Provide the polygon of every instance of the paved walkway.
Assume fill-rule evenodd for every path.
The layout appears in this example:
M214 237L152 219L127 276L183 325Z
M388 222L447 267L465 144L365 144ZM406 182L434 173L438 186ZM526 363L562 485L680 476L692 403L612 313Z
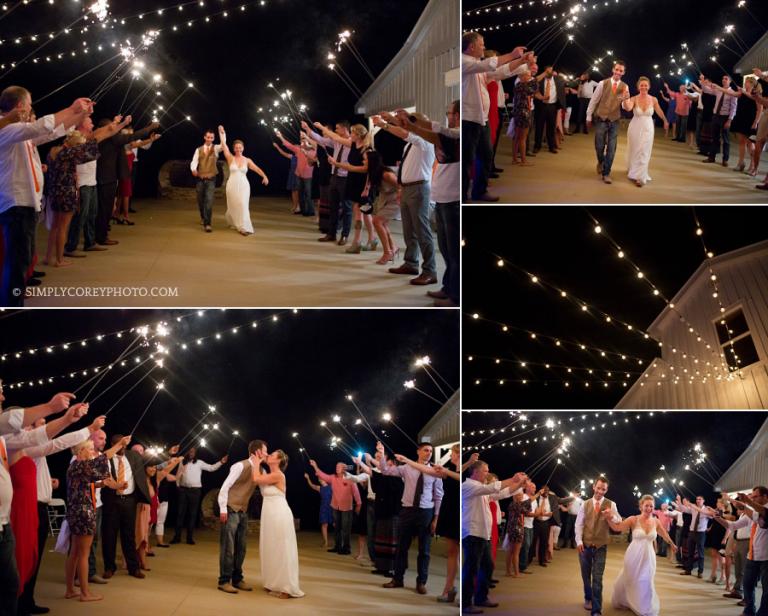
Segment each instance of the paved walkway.
M168 549L154 548L158 556L149 559L150 570L144 580L133 579L123 569L105 585L95 585L91 588L105 599L91 604L64 599L64 556L49 551L43 557L36 595L38 604L51 608L51 614L86 616L135 616L138 612L154 616L252 616L256 614L307 615L367 614L443 616L458 614L458 607L437 603L436 598L445 583L445 553L439 541L435 544L431 560L427 595L422 596L415 593L415 571L406 572L406 589L385 589L380 586L389 579L371 574L370 569L361 567L350 557L326 553L320 546L320 535L316 532L300 532L298 536L300 568L300 585L305 594L304 598L284 600L270 596L259 586L260 568L257 535L250 535L244 569L246 581L254 586L254 591L230 595L217 590L219 556L218 535L212 531L196 533L197 546L175 545ZM412 550L409 563L415 567L416 551Z
M612 175L613 185L604 185L597 174L593 132L588 135L576 134L566 138L562 150L557 154L550 154L545 147L535 157L528 160L535 165L530 167L517 167L511 163L512 139L503 135L495 163L506 171L498 179L491 181L490 191L501 197L501 203L550 204L554 203L651 204L768 204L768 193L753 188L768 173L768 153L763 155L758 177L754 178L732 170L738 159L737 144L734 136L731 148L730 168L724 168L718 163L714 165L701 163L704 158L685 145L664 138L663 130L657 128L650 168L651 182L640 189L626 178L627 130L621 129Z
M531 567L533 574L514 578L504 577L506 552L499 550L496 565L495 575L501 583L491 593L491 599L500 603L500 608L485 611L494 615L537 616L570 616L589 615L583 608L583 591L576 549L566 549L555 552L553 561L543 568L534 563ZM736 600L723 598L724 586L712 584L695 576L683 577L679 575L680 571L665 558L657 557L656 590L660 596L661 615L682 614L695 614L699 616L740 616L742 609L736 605ZM632 616L630 611L613 609L610 604L613 585L623 564L624 552L628 544L622 539L616 538L617 542L609 545L604 579L603 616ZM710 573L710 562L707 558L705 576Z
M121 243L105 252L88 252L86 258L73 259L73 265L65 268L38 267L46 272L45 285L32 291L47 293L58 287L70 288L67 295L28 298L27 306L96 306L107 307L216 306L239 307L263 306L310 307L422 307L433 306L426 290L438 290L440 286L417 287L409 284L409 276L389 274L385 266L374 263L382 255L381 248L375 253L345 254L344 248L315 241L321 235L312 219L290 215L288 199L259 198L251 200L251 212L255 233L245 238L228 227L224 220L225 203L222 197L214 203L213 233L203 233L195 203L169 200L140 200L136 202L135 227L113 225L111 237ZM91 287L178 287L178 296L135 297L84 296ZM42 225L38 228L37 249L41 259L45 256L47 233ZM391 228L399 246L403 246L401 224L393 221ZM438 255L439 281L444 270L442 258Z

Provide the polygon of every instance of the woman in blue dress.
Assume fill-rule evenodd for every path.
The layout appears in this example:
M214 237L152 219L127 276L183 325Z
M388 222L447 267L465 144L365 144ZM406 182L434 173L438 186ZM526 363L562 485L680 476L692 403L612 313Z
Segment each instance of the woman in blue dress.
M314 484L311 480L309 475L305 472L304 476L309 486L314 490L320 494L320 499L319 522L321 527L321 531L323 539L323 548L328 548L328 531L329 525L333 523L333 518L331 506L332 492L331 486L327 484L324 480L319 479L320 485Z

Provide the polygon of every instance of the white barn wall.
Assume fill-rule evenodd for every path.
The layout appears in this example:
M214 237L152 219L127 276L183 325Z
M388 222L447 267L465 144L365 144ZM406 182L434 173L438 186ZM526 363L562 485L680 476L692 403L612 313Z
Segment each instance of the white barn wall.
M447 104L459 98L459 81L449 86L446 85L446 73L459 67L460 9L458 0L431 0L402 49L365 93L356 106L356 112L370 117L383 110L413 107L436 121L444 121Z
M690 385L684 377L676 386L669 377L687 368L690 375L697 369L706 372L705 361L716 363L713 354L707 350L704 343L709 343L713 349L719 349L719 343L713 323L720 315L720 304L713 297L708 268L703 264L672 301L690 324L703 338L700 344L675 312L665 309L648 330L651 335L664 342L661 358L649 367L617 405L617 409L678 409L682 408L743 409L768 409L768 242L761 243L717 257L710 262L717 279L719 297L728 314L733 307L742 306L759 359L758 363L742 370L742 378L735 374L732 381L709 378L705 384L698 378ZM694 363L693 356L699 357L699 364Z

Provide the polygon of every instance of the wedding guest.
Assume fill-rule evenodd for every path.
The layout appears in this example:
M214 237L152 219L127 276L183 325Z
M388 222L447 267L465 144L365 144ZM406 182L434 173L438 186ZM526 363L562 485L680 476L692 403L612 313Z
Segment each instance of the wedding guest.
M332 498L331 505L333 512L335 531L335 545L326 551L346 555L351 554L350 544L351 540L351 530L353 511L359 513L362 503L357 485L345 477L346 465L342 461L336 464L334 476L327 474L320 470L314 460L310 460L310 464L314 470L318 479L322 479L332 487Z
M538 503L536 486L534 482L528 481L524 486L522 495L522 499L524 503L523 538L522 545L520 551L520 560L519 569L522 574L530 574L533 573L527 569L530 562L530 556L534 538L534 530L535 512L538 507Z
M457 596L457 591L454 585L458 570L459 503L460 499L459 489L460 475L460 446L456 443L451 450L451 459L444 465L429 466L397 454L395 456L398 461L418 470L426 475L449 480L443 482L444 493L435 534L448 541L447 568L446 583L442 594L436 600L442 603L453 603Z
M579 77L578 88L578 114L576 128L576 132L580 131L584 134L588 134L588 127L586 119L587 109L595 89L598 83L592 79L589 73L584 73Z
M148 492L150 499L149 503L137 503L135 540L139 565L142 570L150 571L146 561L146 556L154 556L150 544L150 530L153 525L157 524L159 504L159 487L176 465L182 461L181 457L173 458L163 465L162 470L155 462L151 454L141 454L144 462Z
M388 167L384 166L380 152L374 151L368 152L368 183L362 194L373 202L373 225L382 244L383 256L375 262L380 265L385 265L395 260L400 251L390 231L389 223L400 215L400 197L396 174ZM378 117L374 116L374 125L377 125Z
M459 257L460 244L459 233L459 217L460 203L459 199L460 163L460 101L449 104L446 114L448 121L447 127L416 114L400 114L404 121L402 127L433 144L437 161L432 180L431 200L435 202L438 246L446 266L441 289L437 291L428 291L427 295L435 299L435 307L454 307L459 305L460 268Z
M710 514L714 514L714 518L719 524L724 525L731 530L750 527L750 538L747 558L743 581L744 603L743 616L762 616L768 612L768 593L764 592L768 584L768 488L764 486L757 486L752 489L751 495L739 494L737 499L746 504L749 512L746 516L742 516L738 521L726 521L713 510L709 509ZM756 592L758 580L763 589L760 605L755 612Z
M50 230L45 264L59 267L71 265L71 261L64 260L65 243L69 232L69 226L74 212L79 206L76 172L76 166L95 160L99 157L99 148L98 144L116 134L132 120L130 116L109 124L92 132L89 138L75 130L69 134L62 145L53 147L49 152L47 159L47 179L49 183L47 190L47 203L53 212L53 224Z
M536 129L534 149L535 154L541 149L545 127L549 152L558 153L558 145L556 140L555 127L561 89L562 85L556 78L556 74L552 66L547 66L544 71L536 77L538 91L534 95L539 102L536 106Z
M48 535L48 506L52 498L52 492L58 485L58 479L52 479L46 457L72 447L80 443L101 429L105 420L104 416L96 418L88 427L62 435L42 445L26 448L22 452L34 462L36 469L37 521L37 538L33 544L37 554L36 565L19 598L19 610L23 614L47 613L48 609L37 605L34 596L35 587ZM32 425L36 428L46 424L45 419L39 419Z
M214 145L215 133L210 129L203 134L204 143L196 149L190 164L192 175L197 179L196 186L197 202L202 225L206 232L212 232L212 210L216 180L218 174L217 159L222 150L221 143Z
M323 539L322 548L328 549L328 526L333 523L333 515L331 505L332 493L332 489L329 484L320 478L319 485L313 483L307 473L303 474L310 488L318 492L320 496L319 517L319 522L321 530L321 534Z
M324 242L336 242L341 215L342 230L341 239L345 243L349 233L351 225L352 205L345 197L348 178L348 170L338 167L332 167L329 188L329 211L328 232L317 241ZM338 162L348 162L350 148L330 138L319 134L311 129L307 122L301 121L301 127L319 146L333 149L332 158ZM350 126L348 121L338 121L335 126L335 135L347 140L350 136ZM318 158L322 159L323 155L318 151Z
M177 476L171 472L169 472L158 480L158 485L156 490L158 503L157 510L156 519L154 523L154 532L156 540L156 546L162 548L169 548L171 544L165 543L164 534L170 498L171 485L176 483ZM178 451L178 447L175 446L169 450L170 455L175 455ZM179 458L179 462L175 466L183 460Z
M490 98L486 85L489 79L507 78L527 68L526 63L535 61L532 53L525 53L525 47L518 47L509 53L484 59L485 45L483 36L476 32L466 32L462 38L462 191L464 201L468 201L470 171L475 165L476 158L480 161L475 178L472 183L472 199L478 201L493 202L498 201L498 197L488 193L488 177L490 173L493 156L488 121L490 106Z
M717 87L701 74L700 80L702 92L715 95L715 102L712 120L712 142L707 159L703 162L714 163L717 155L720 153L722 140L722 166L727 167L730 153L730 129L737 110L738 102L735 97L726 95L725 90L731 88L731 78L725 74L722 78L722 87Z
M301 143L297 145L290 142L277 130L276 134L286 148L296 157L297 163L295 173L298 183L298 196L300 213L304 216L314 216L315 212L314 206L312 200L312 180L317 157L316 147L312 147L302 131L300 142ZM277 150L277 144L274 144Z
M297 176L298 166L298 157L296 152L283 150L277 143L272 142L273 148L283 157L289 160L290 162L287 178L286 189L289 193L291 202L291 214L300 214L301 210L299 200L299 181ZM282 138L278 131L278 137Z
M658 510L653 511L654 516L658 518L662 526L669 535L671 528L672 518L667 515L669 508L668 503L661 503ZM668 546L666 542L660 541L657 546L657 555L663 557L667 557L667 550Z
M246 553L248 524L248 505L256 486L252 479L267 455L267 442L260 440L253 440L248 443L248 458L232 465L228 475L221 487L218 494L219 517L221 523L220 536L220 569L218 581L218 590L235 595L239 590L251 591L253 587L244 582L243 565Z
M36 146L53 140L64 135L66 130L78 124L93 111L90 99L77 99L71 106L54 114L46 115L32 123L22 121L9 124L0 130L0 225L3 235L3 266L0 284L0 305L7 307L23 306L27 273L32 263L37 214L40 210L43 191L43 177L42 166ZM26 120L32 112L30 91L20 86L9 86L0 92L0 117L18 108L21 119Z
M228 459L228 455L223 456L217 463L210 464L198 459L196 447L190 447L177 473L178 499L178 511L174 536L170 543L177 544L181 542L181 534L186 522L186 544L195 545L194 536L194 530L196 526L201 496L202 482L202 472L216 472Z
M573 490L566 502L564 514L564 522L563 531L560 536L560 547L564 548L567 546L574 550L576 546L574 531L575 521L584 502L581 496L580 492Z
M691 575L694 565L698 568L698 578L703 578L704 558L706 535L712 516L704 510L705 501L703 496L697 496L695 505L684 498L681 502L679 494L676 499L677 508L682 511L691 514L692 518L686 543L687 555L684 565L684 570L680 575Z
M527 70L521 73L514 86L513 108L512 113L514 124L513 164L519 164L527 167L533 163L526 162L528 135L533 121L532 116L532 99L537 90L537 82L533 79L531 71Z
M140 579L146 577L140 568L135 538L137 503L151 503L142 458L137 452L118 446L114 456L109 459L109 474L118 487L114 488L106 486L102 488L102 553L104 564L104 578L109 579L117 572L116 555L117 541L119 534L123 556L130 575ZM122 434L114 434L111 439L112 446L125 441Z
M508 508L507 513L507 525L505 531L506 541L508 545L507 549L506 564L506 576L511 577L520 577L520 553L524 538L524 528L525 512L531 510L530 499L524 499L524 494L521 492L513 496Z
M750 164L750 172L753 171L751 163L754 159L753 150L754 145L750 139L756 136L758 124L763 111L763 104L761 103L762 89L756 77L753 75L746 77L743 88L737 86L736 92L729 88L718 88L726 95L739 100L730 128L731 132L739 136L739 160L733 171L741 172L746 168L745 157L748 153Z
M469 468L468 473L469 477L462 483L462 543L464 554L462 577L462 613L474 614L483 613L482 607L498 607L498 603L491 601L488 596L488 586L492 571L490 538L492 530L492 521L489 504L489 497L505 491L506 495L514 495L520 492L527 479L524 473L517 473L511 478L493 483L486 483L488 464L478 459Z
M129 219L129 213L133 210L130 206L132 200L135 183L138 148L150 147L161 135L153 133L146 139L137 139L125 145L123 151L122 156L119 160L120 176L118 182L118 200L113 221L117 224L133 226L135 223ZM133 128L126 128L123 133L133 135Z
M127 168L127 162L124 157L123 150L124 146L134 140L148 138L160 125L156 121L141 129L129 134L120 133L100 142L99 147L100 156L97 161L97 175L98 209L96 224L96 242L101 245L114 245L119 242L109 238L109 222L113 212L117 195L118 180L130 177L130 172ZM109 125L112 121L104 117L98 124L99 128Z
M394 573L399 540L400 524L399 515L404 487L403 481L398 477L386 475L380 472L371 474L372 487L376 495L375 516L374 568L373 573L392 577ZM379 470L383 466L394 466L394 460L387 457L386 453L376 451L376 457L379 462Z
M381 113L383 121L380 128L406 142L397 172L397 178L400 189L400 202L402 217L404 239L406 246L403 265L390 268L388 273L417 276L410 280L410 284L422 286L437 284L434 241L431 226L431 209L430 202L432 171L435 159L434 147L427 141L402 127L406 123L402 117L397 118L387 113ZM419 272L419 255L422 260L421 274Z
M742 506L741 513L737 521L741 522L744 517L748 521L741 524L739 528L734 530L728 529L733 539L732 559L734 564L735 578L732 588L724 593L723 597L743 600L743 576L748 557L749 552L752 516L745 512L742 502L737 504Z
M725 567L724 558L720 553L724 548L726 543L725 528L717 524L713 524L710 528L706 536L705 545L710 556L711 570L711 574L708 581L714 584L725 584L725 579L724 571ZM718 499L716 503L715 509L722 516L731 516L732 511L730 505L725 501Z
M109 479L109 463L120 449L124 451L130 440L130 435L113 441L113 446L102 455L95 453L92 440L86 440L72 448L77 459L69 466L67 473L67 520L70 530L72 543L66 565L66 589L65 598L79 597L80 601L97 601L103 599L101 595L90 592L87 579L88 565L88 557L92 540L96 530L95 513L96 503L94 482ZM76 574L79 580L80 590L76 592L74 584ZM115 487L119 489L124 483L118 479Z
M665 81L664 86L669 98L675 101L675 141L686 143L686 133L691 105L691 100L687 94L685 83L680 85L677 92L671 90ZM661 543L666 546L663 542Z

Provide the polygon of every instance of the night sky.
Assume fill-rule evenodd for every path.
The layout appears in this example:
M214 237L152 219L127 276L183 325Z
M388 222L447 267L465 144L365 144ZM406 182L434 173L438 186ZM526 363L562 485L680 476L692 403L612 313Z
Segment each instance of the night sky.
M318 499L304 484L303 473L310 470L291 435L294 430L322 469L330 473L335 462L349 460L339 452L330 451L331 435L319 425L337 412L360 445L372 453L375 443L370 433L352 424L359 416L344 395L351 392L376 433L384 429L385 440L394 451L413 457L415 447L394 428L381 421L382 413L389 411L399 427L415 440L419 431L439 409L439 405L418 392L404 390L403 381L415 378L417 387L436 398L443 399L422 369L413 367L414 358L429 354L434 366L454 389L458 384L458 312L406 310L324 311L206 311L201 318L195 311L39 310L0 313L0 355L9 355L0 365L7 407L40 404L59 391L72 391L90 377L62 378L44 386L9 388L16 381L44 379L113 362L135 335L126 333L121 340L108 333L165 320L172 329L169 338L151 340L151 347L136 351L143 361L158 341L171 349L162 369L158 368L119 403L107 417L106 434L129 433L155 392L156 382L164 381L166 390L157 396L135 433L135 441L147 445L172 445L201 419L211 404L218 410L205 421L220 422L219 434L211 429L202 435L209 444L198 452L200 458L212 463L225 454L235 429L246 439L262 438L269 443L269 451L282 447L291 458L287 471L289 502L305 528L317 526ZM149 369L151 363L137 369L92 405L87 421L109 409ZM130 352L127 367L117 367L96 387L91 400L135 364ZM228 471L203 474L205 491L222 483ZM63 478L68 455L51 457L52 475ZM234 440L230 463L247 457L246 441ZM84 348L77 343L64 350L61 343L103 334L103 341L91 340ZM354 441L337 425L332 432L356 449ZM51 355L43 349L31 356L27 349L58 344ZM178 346L184 341L190 344L186 351ZM22 359L15 359L16 350L23 353ZM177 315L192 315L177 322ZM82 399L89 385L79 392ZM242 325L236 335L231 329ZM200 346L195 341L207 336Z
M383 70L405 42L428 0L369 0L365 2L341 1L268 0L263 8L257 1L205 0L203 8L196 2L186 2L180 13L174 0L162 3L137 0L129 3L111 1L111 16L120 19L146 12L144 19L127 19L125 25L108 30L93 27L85 34L62 35L35 54L45 56L80 48L84 39L92 49L89 56L32 64L31 59L0 80L0 89L12 84L23 85L32 91L33 101L117 53L107 45L129 38L134 45L145 31L164 28L153 46L143 56L149 74L160 73L167 82L157 103L168 107L189 81L195 84L194 92L186 93L161 121L165 128L190 114L195 125L180 124L140 156L139 196L153 194L160 165L168 159L189 160L202 139L202 130L224 124L230 144L237 137L245 142L245 153L266 171L272 183L268 189L252 183L252 194L283 193L289 164L270 147L271 131L259 125L258 107L268 108L277 96L266 84L273 81L280 90L291 89L295 102L308 105L311 119L332 125L337 119L360 120L353 112L357 98L328 67L327 52L337 53L337 62L363 93L372 82L347 48L338 54L333 48L339 33L346 29L353 30L352 40L375 77ZM58 0L53 7L41 1L18 8L0 22L0 64L21 59L43 41L15 45L12 40L19 35L59 31L79 17L80 4ZM116 59L35 106L39 116L69 105L75 97L90 95L119 63ZM128 75L96 105L95 119L115 116L128 88ZM142 87L137 81L128 95L128 103L137 99ZM154 88L139 106L136 121L154 95ZM147 125L149 114L134 127ZM283 104L279 115L291 115ZM185 24L189 19L197 20L191 28ZM227 10L230 16L212 15ZM105 51L95 51L98 44L104 45ZM166 8L161 17L157 13L158 8ZM290 131L282 130L290 140Z
M694 0L670 2L666 0L612 0L607 7L601 2L588 2L599 5L598 10L582 13L575 27L560 32L548 46L544 36L531 47L538 52L540 68L555 62L555 69L564 74L578 74L590 68L598 58L608 58L607 51L613 51L613 57L623 59L627 64L626 82L632 84L642 75L654 78L658 71L673 89L686 78L699 78L695 66L685 67L682 76L670 76L668 71L679 66L682 43L687 43L696 63L708 77L719 80L725 70L733 74L733 67L743 54L741 47L748 50L765 32L768 21L768 3L748 0L745 8L737 9L737 0ZM467 11L490 4L482 0L464 0L463 30L507 24L564 12L581 2L560 0L548 7L538 0L530 7L526 1L522 9L518 8L519 2L497 3L503 10L497 14L495 6L488 14L466 16ZM497 31L483 32L487 47L506 53L519 44L529 46L536 36L552 24L551 20L512 28L506 26ZM610 76L611 65L607 59L591 75L596 80ZM739 44L723 32L726 25L734 25ZM723 44L716 52L713 42L716 37L723 38ZM574 35L574 42L566 45L568 33ZM654 92L661 86L660 81L654 79ZM678 64L670 64L670 55L674 55ZM715 55L718 65L708 58ZM510 4L514 5L512 11L505 8ZM659 69L654 71L653 64L659 64Z
M703 495L707 503L714 505L716 497L711 486L743 453L768 416L764 413L735 412L727 413L692 413L688 412L648 413L528 413L528 422L519 421L508 427L516 418L505 412L463 412L463 441L465 447L481 443L493 446L477 453L502 480L519 471L528 472L539 488L549 481L550 488L560 496L578 488L582 479L586 479L586 494L591 497L590 480L603 472L609 480L608 498L615 501L621 515L626 516L637 514L637 499L633 493L635 485L644 494L663 490L663 495L657 497L656 504L675 497L671 479L682 480L681 496L691 499L697 494ZM553 458L540 470L531 472L531 466L553 449ZM710 462L698 466L693 448L698 443ZM562 433L572 440L567 452L557 455L556 446L562 443ZM543 425L549 418L561 423L552 430ZM665 482L655 486L652 480L664 477ZM516 435L513 443L499 444ZM693 469L684 471L686 463ZM492 437L489 429L498 431ZM557 458L563 463L558 467Z
M646 329L663 309L664 301L651 295L651 288L638 278L626 259L619 259L611 245L595 231L589 212L651 280L670 300L705 259L700 238L696 236L692 207L547 207L474 207L464 209L463 231L467 246L463 249L464 367L463 409L510 408L613 408L626 390L620 383L608 386L564 388L563 380L585 380L584 373L567 373L561 368L547 370L544 366L520 366L520 362L547 364L615 372L630 386L659 350L656 343L615 324L608 324L591 310L585 313L569 296L574 296L638 328ZM708 249L718 255L766 239L766 208L756 207L696 208ZM643 365L564 345L558 348L542 334L644 359ZM513 264L568 292L568 300L532 281ZM502 269L496 265L500 256L508 263Z

